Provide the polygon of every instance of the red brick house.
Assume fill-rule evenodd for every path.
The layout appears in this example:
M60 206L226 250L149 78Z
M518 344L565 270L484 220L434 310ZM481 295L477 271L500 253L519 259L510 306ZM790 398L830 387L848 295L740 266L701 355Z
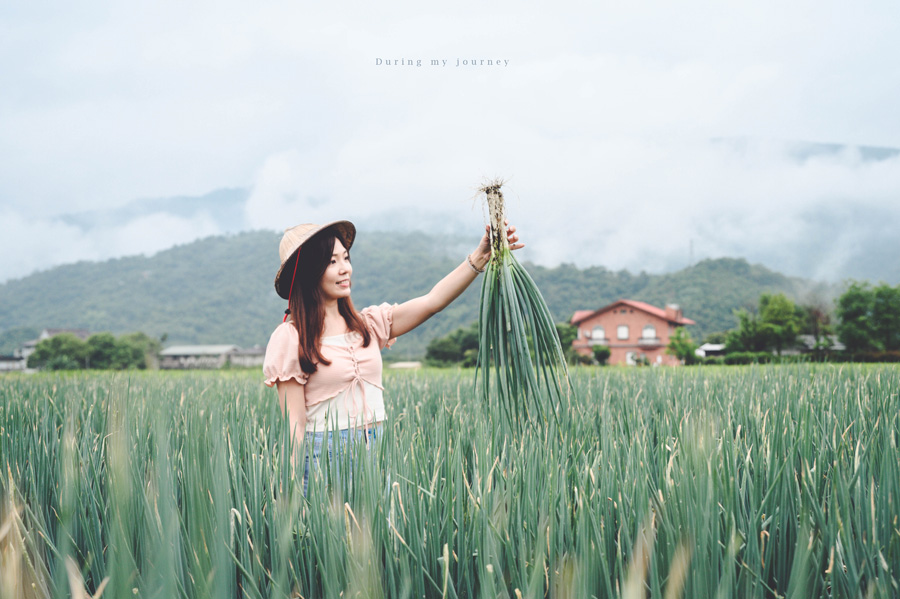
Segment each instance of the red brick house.
M662 309L643 302L622 299L598 310L578 310L573 316L571 322L577 329L577 335L572 347L581 355L590 355L594 345L604 345L610 348L609 364L635 365L644 358L651 364L678 365L678 359L665 353L670 337L677 327L696 324L693 320L684 317L680 308L674 304Z

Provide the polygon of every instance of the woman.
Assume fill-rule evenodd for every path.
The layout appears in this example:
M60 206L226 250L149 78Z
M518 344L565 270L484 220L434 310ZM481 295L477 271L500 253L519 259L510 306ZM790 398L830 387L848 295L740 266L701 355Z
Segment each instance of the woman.
M267 347L264 367L265 383L269 386L277 385L281 409L285 412L297 448L308 433L312 438L311 458L316 461L324 445L330 452L333 432L339 431L342 443L352 437L370 439L376 435L385 417L383 394L381 349L390 346L396 338L410 331L447 306L463 292L484 269L492 254L487 230L476 249L426 294L400 304L371 306L357 313L351 300L351 265L349 252L355 237L355 226L348 221L337 221L325 225L303 224L286 230L280 245L281 266L275 278L276 292L290 303L284 321L272 334ZM522 248L514 227L510 226L507 232L511 250ZM304 471L304 490L309 468L308 455Z

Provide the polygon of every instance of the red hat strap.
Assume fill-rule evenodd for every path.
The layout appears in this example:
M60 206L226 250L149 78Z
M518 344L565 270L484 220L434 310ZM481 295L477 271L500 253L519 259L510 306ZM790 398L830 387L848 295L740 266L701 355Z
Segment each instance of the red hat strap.
M298 262L299 264L299 249L298 247L297 256L295 261L295 265L293 270L288 300L290 303L290 298L292 297L292 293ZM289 310L287 310L283 319L283 323L286 322L287 317L289 313Z

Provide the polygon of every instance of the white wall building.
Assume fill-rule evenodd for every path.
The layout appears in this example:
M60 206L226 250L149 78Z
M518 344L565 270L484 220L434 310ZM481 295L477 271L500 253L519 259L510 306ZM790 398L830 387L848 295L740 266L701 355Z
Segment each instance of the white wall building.
M181 346L173 346L160 351L160 369L215 369L223 367L239 349L237 345L185 345Z

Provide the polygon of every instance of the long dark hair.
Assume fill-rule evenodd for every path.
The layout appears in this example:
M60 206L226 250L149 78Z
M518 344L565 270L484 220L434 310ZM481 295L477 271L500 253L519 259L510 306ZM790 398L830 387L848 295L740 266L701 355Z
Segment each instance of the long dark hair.
M289 300L289 310L293 323L299 334L299 360L302 371L307 374L313 374L317 369L317 364L330 365L321 352L320 339L324 326L325 311L320 284L321 279L331 260L337 235L336 230L326 228L305 243L293 259L298 261L292 295ZM338 298L338 309L349 330L359 333L363 338L363 345L367 348L372 338L361 315L356 311L350 298ZM294 265L289 264L285 267L293 271Z

